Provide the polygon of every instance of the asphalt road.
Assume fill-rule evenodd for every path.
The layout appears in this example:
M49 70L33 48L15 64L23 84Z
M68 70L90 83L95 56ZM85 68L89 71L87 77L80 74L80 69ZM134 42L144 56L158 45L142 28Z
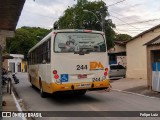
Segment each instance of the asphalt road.
M147 97L130 94L114 91L108 92L110 93L103 91L91 91L86 93L86 95L82 96L66 96L62 95L58 96L53 96L53 95L46 98L41 98L40 94L38 90L31 87L31 85L28 80L27 74L26 73L20 74L21 73L17 74L17 76L20 80L20 84L15 84L14 86L19 96L23 100L25 104L27 109L31 111L160 111L160 99L149 98ZM85 119L90 120L118 120L116 119L123 120L143 120L141 119L150 120L159 120L160 118L149 118L135 117L137 118L129 117L118 118L116 117L65 117L54 117L54 120L76 120L74 119L81 120ZM46 119L47 120L53 120L53 118L37 118L40 120Z

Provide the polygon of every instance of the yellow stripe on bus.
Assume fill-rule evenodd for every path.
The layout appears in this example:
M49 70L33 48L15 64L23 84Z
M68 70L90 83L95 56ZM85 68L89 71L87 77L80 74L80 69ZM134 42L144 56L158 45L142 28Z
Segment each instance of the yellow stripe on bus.
M106 81L93 82L89 83L90 82L82 83L73 83L61 84L51 83L47 83L44 81L42 81L42 85L43 91L49 93L53 93L57 91L63 91L72 90L72 85L74 86L74 90L88 89L92 88L91 87L86 88L88 87L83 88L79 87L76 88L76 86L78 86L82 84L90 84L90 85L94 84L94 87L93 88L103 88L107 87L106 88L110 86L110 83L108 79L104 80ZM40 88L39 83L38 79L37 81L36 79L35 82L33 84L38 88Z

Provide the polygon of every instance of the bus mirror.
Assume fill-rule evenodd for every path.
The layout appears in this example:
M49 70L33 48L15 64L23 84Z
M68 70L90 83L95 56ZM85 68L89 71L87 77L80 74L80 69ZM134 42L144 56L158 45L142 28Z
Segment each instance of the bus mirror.
M59 42L58 47L63 49L64 47L65 49L66 44L64 43L60 43Z

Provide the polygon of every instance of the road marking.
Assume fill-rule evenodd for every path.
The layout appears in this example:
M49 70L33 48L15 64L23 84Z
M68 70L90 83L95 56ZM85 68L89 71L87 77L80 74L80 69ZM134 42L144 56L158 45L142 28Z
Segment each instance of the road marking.
M12 91L12 95L17 108L20 113L22 110L15 96L13 92ZM22 117L22 120L28 120L24 117Z
M124 90L112 89L114 91L123 92L124 93L136 95L146 97L154 99L156 99L160 100L160 98L147 96L145 95L140 94L131 92L125 91Z

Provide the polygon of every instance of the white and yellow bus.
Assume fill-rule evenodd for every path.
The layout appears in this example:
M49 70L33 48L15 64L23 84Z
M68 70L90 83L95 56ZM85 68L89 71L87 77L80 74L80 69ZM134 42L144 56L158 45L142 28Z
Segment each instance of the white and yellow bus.
M28 71L29 79L32 85L40 89L40 93L42 97L45 97L46 93L52 93L65 91L72 92L75 94L79 94L81 95L85 94L87 90L101 90L110 88L110 83L108 77L108 56L107 52L105 36L103 32L98 31L86 30L54 30L50 33L32 48L29 51L28 56L29 54L28 61L29 65L28 66Z

